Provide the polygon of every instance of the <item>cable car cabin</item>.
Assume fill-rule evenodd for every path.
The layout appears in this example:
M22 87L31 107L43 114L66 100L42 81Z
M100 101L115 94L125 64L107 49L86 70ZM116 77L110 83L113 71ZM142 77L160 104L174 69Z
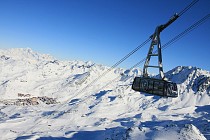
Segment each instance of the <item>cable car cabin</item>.
M145 62L143 69L143 77L136 77L133 82L132 87L133 90L143 92L152 94L165 97L178 97L177 87L176 83L171 82L167 81L164 75L162 61L162 57L160 35L161 32L172 23L180 16L176 14L175 14L174 15L167 23L156 27L154 34L150 36L151 40L150 48L149 49ZM148 68L158 68L159 70L160 79L150 78L148 74ZM152 57L156 57L158 60L158 65L154 66L153 65L149 65L151 58ZM157 50L155 52L154 49L156 46Z
M171 82L159 79L150 78L140 77L135 77L134 81L132 85L132 88L133 90L143 92L160 96L167 97L178 97L177 87L176 83Z

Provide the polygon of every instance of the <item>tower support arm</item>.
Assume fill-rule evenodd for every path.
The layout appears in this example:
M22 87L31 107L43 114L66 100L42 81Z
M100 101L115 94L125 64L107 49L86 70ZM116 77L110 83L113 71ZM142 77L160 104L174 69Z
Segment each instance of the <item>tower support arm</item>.
M176 20L179 16L176 12L169 20L168 22L159 26L160 30L160 32L161 32L171 24Z

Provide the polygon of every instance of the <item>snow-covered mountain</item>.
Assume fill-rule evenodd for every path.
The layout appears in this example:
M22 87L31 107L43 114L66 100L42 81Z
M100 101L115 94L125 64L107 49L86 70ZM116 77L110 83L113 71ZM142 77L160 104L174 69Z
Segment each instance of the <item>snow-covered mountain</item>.
M9 49L0 51L0 139L68 139L79 140L84 139L99 140L104 139L108 140L131 139L199 139L210 139L210 72L194 67L179 66L166 73L166 77L170 80L178 84L179 94L179 98L163 98L133 91L130 87L135 76L139 76L142 73L140 69L127 70L119 68L110 70L108 67L91 62L73 61L64 61L58 60L49 55L41 54L35 52L30 49ZM99 79L97 78L102 74L111 71Z

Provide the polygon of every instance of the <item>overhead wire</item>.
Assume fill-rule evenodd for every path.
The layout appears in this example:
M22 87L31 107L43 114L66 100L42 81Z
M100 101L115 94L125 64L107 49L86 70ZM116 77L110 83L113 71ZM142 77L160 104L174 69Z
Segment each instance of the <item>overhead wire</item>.
M198 26L199 26L205 22L207 21L207 20L210 16L210 14L208 14L202 18L198 21L196 22L188 28L181 33L176 36L172 39L162 46L162 49L164 49L168 47L170 45L177 41L181 38L183 37L181 36L184 36L193 30Z
M181 16L188 11L191 7L195 5L199 0L193 0L190 4L177 14L180 16Z

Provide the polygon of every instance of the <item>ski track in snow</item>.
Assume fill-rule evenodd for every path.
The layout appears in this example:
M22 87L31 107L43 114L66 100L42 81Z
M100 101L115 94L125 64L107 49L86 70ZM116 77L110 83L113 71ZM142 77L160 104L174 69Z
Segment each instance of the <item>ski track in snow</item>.
M179 98L163 98L143 93L136 92L131 89L131 83L135 76L139 76L142 72L138 69L134 69L130 71L118 68L111 71L104 77L93 83L89 88L84 88L101 74L107 71L109 67L88 62L76 61L63 61L57 60L49 55L39 54L29 49L9 49L7 50L0 50L0 125L0 140L15 139L19 140L24 139L53 139L92 140L127 140L152 139L156 140L197 139L201 140L210 139L210 72L194 67L187 67L179 66L166 73L166 77L172 81L178 83L179 94ZM46 105L43 101L36 105L19 106L15 105L5 105L4 102L8 102L19 98L23 99L26 97L19 97L18 93L24 95L28 94L32 97L46 96L56 99L59 103Z

